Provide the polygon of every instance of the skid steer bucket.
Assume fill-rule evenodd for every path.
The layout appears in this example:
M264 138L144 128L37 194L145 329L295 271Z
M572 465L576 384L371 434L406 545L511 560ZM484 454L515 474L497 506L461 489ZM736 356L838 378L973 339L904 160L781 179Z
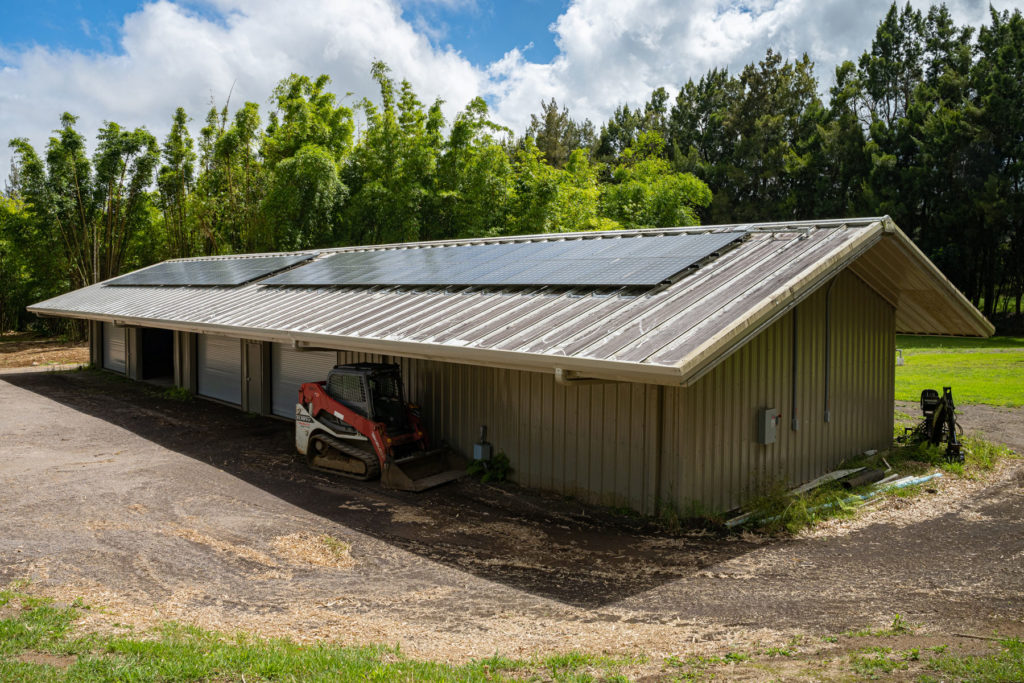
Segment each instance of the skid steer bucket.
M422 491L462 477L466 474L466 460L450 449L442 448L418 453L385 463L381 477L382 485L387 488L410 491Z

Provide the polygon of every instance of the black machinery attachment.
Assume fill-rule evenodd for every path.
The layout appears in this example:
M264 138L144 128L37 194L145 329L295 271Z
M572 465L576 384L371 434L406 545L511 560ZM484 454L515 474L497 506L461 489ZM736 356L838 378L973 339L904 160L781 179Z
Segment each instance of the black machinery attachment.
M916 427L908 430L908 437L917 441L927 441L936 447L946 441L945 459L951 463L964 463L964 456L959 438L963 431L956 421L954 404L951 387L944 387L942 394L932 389L922 390L920 402L923 418L922 422Z

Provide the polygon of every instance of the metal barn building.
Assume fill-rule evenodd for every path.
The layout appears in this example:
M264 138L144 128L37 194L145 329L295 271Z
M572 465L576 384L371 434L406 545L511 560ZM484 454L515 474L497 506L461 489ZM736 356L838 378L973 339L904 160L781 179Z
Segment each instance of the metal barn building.
M409 399L419 404L432 435L468 455L483 423L496 451L507 453L519 484L651 513L661 504L719 510L732 508L765 485L804 483L863 450L886 447L892 441L895 333L990 336L994 329L888 217L845 220L568 234L404 244L170 261L30 306L34 314L89 319L92 362L134 379L172 382L199 395L260 414L293 417L298 383L322 380L335 363L385 359L401 364ZM685 242L703 245L703 250L673 249ZM220 279L221 267L241 277Z

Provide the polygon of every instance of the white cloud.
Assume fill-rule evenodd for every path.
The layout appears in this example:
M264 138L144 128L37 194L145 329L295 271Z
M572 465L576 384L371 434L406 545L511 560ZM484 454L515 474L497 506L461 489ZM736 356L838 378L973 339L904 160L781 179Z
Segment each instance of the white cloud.
M192 6L159 0L124 18L118 52L86 53L35 47L19 50L0 48L0 176L6 176L10 155L5 142L15 136L27 136L41 151L64 110L80 115L80 128L90 139L105 119L131 127L145 125L162 139L174 108L184 106L193 118L195 133L212 101L220 105L231 90L233 105L256 100L264 111L274 83L291 72L330 75L339 97L353 91L349 104L377 92L369 76L370 61L381 58L391 66L396 77L409 79L425 103L443 97L449 118L477 94L488 95L498 120L521 132L542 101L554 97L578 118L589 117L599 125L618 104L642 105L654 88L665 85L673 95L682 83L720 65L735 71L763 56L769 45L791 59L806 51L817 63L816 73L827 90L835 65L844 59L854 59L869 46L876 26L889 6L888 0L653 0L573 0L551 27L559 52L550 62L530 62L530 50L515 48L490 65L477 68L452 48L436 46L427 30L404 19L398 0L186 0ZM959 23L987 23L986 0L951 0L950 7ZM474 0L406 0L423 9L433 3L479 12ZM928 2L913 0L914 5L926 9ZM1015 4L996 1L999 10Z
M530 63L519 50L512 50L488 69L490 91L497 103L496 111L505 124L522 131L532 113L539 112L539 102L553 97L568 107L575 118L588 117L600 125L618 104L641 105L655 88L665 86L673 96L687 79L696 79L714 67L728 67L732 73L764 57L769 46L787 58L798 58L806 51L816 64L815 71L825 92L832 83L835 66L847 59L855 59L869 47L877 25L889 8L890 0L749 0L745 2L737 0L575 0L551 27L560 54L548 64ZM988 21L987 0L954 0L946 2L957 22L979 25ZM993 1L997 9L1006 9L1023 3ZM912 5L926 12L931 2L912 0Z
M90 138L105 119L130 127L144 125L162 139L175 107L184 106L195 121L194 134L213 100L221 106L234 85L231 101L234 107L247 100L259 103L264 113L274 84L290 73L329 74L340 98L351 90L350 104L377 91L369 75L371 61L381 58L391 66L394 77L408 79L427 103L437 95L446 100L446 112L452 114L483 90L482 74L453 50L433 48L428 38L402 19L399 7L389 0L297 0L286 3L269 0L217 0L209 5L222 20L211 19L180 5L163 0L146 5L123 20L120 54L91 54L35 47L22 51L0 50L0 140L0 174L6 178L10 157L7 139L27 136L40 152L65 109L80 116L79 129Z

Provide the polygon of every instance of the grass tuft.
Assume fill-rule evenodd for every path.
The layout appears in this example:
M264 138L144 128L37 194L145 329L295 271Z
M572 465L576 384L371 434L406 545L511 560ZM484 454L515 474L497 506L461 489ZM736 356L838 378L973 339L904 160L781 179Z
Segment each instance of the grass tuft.
M948 655L930 659L927 666L930 670L946 674L941 680L1000 681L1024 681L1024 643L1018 637L1000 641L1000 651L989 655L963 656Z
M854 673L871 680L875 680L883 674L890 674L897 670L904 670L910 668L907 663L884 652L876 651L870 654L854 654L850 656L850 665Z
M944 445L934 446L927 442L903 444L897 445L883 455L896 471L908 474L921 474L936 468L957 476L973 479L994 468L1000 459L1019 457L1014 451L1005 445L988 441L976 435L960 437L965 463L951 463L946 461ZM902 433L902 429L898 427L898 432Z

